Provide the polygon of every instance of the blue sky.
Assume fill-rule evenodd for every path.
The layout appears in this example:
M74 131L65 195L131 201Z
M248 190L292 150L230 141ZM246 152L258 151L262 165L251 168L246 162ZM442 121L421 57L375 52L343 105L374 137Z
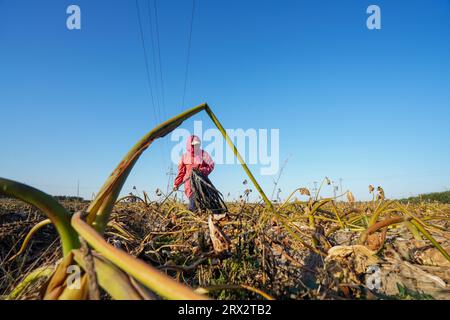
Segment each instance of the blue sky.
M350 189L358 199L368 199L367 185L383 186L388 197L401 197L426 192L447 190L450 186L450 0L424 1L330 1L196 1L185 103L182 107L192 1L157 0L164 99L162 106L161 90L154 89L156 107L151 104L135 1L24 1L0 0L0 108L2 135L0 142L0 176L21 181L53 194L76 194L79 180L81 195L87 198L96 192L132 145L158 122L200 103L207 101L226 128L280 129L280 162L289 158L279 182L283 198L298 186L310 187L326 175L337 182L341 177L344 190ZM167 138L153 144L140 159L123 189L126 194L134 187L152 193L158 187L165 190L170 162L169 151L176 144ZM218 165L210 178L223 193L236 197L243 189L244 171L237 165ZM139 5L152 80L160 87L159 72L154 73L148 12L148 1L139 0ZM82 30L69 31L66 27L66 9L72 3L81 7ZM368 30L366 8L371 4L380 5L382 17L382 30ZM258 165L250 167L268 194L272 193L274 177L259 176ZM204 121L204 128L214 126L204 114L195 119ZM192 120L182 126L192 130ZM324 195L330 194L330 188L325 188Z

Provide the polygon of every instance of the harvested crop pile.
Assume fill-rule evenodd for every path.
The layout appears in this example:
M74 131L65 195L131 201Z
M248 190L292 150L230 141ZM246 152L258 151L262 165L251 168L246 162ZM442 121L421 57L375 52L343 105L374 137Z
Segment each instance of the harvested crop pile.
M228 211L222 195L214 186L207 176L203 175L200 171L192 170L190 177L191 185L193 193L193 197L197 208L199 208L202 210L210 210L214 214L221 214Z

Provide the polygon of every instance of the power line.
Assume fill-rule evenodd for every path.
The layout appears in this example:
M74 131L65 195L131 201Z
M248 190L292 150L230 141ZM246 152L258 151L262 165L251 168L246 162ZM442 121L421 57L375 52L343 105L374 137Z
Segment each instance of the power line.
M166 117L165 110L166 112L165 105L165 99L164 84L162 68L162 63L160 45L160 39L159 26L158 13L156 0L154 0L155 20L156 25L157 45L158 56L159 64L159 69L161 85L161 92L162 102L164 113L164 117Z
M154 113L155 119L156 124L158 124L158 119L155 108L154 98L152 85L149 67L148 63L147 52L144 39L144 35L143 31L139 5L138 0L135 0L136 7L138 18L140 33L143 51L144 51L144 57L146 69L147 80L150 91L152 105Z
M149 27L150 29L150 38L152 50L152 60L153 66L154 80L156 95L156 102L158 113L159 121L160 123L161 117L161 109L159 96L157 70L157 63L156 59L154 35L152 19L152 15L150 3L150 0L147 0L148 8Z
M187 56L186 63L185 76L184 83L183 96L181 108L183 109L184 107L186 93L187 83L188 74L190 61L191 45L192 40L193 20L194 22L195 6L196 0L193 0L192 10L191 17L190 28L188 44Z
M150 33L150 37L152 48L152 56L154 75L154 80L156 92L156 99L159 118L161 123L163 118L165 121L167 118L164 95L164 85L162 72L161 53L160 46L159 25L156 0L153 0L154 20L152 9L150 4L150 0L148 0L148 10ZM161 146L161 150L164 155L164 161L170 161L169 152L169 145L168 140L163 138L163 141ZM153 21L155 25L155 28L153 28ZM158 73L159 75L159 81L158 81Z
M146 70L147 80L150 93L153 110L155 119L155 125L159 125L160 119L159 114L160 114L159 110L157 111L156 111L154 98L153 87L150 74L150 70L149 66L147 50L145 44L144 35L141 17L140 14L140 9L139 5L138 0L135 0L136 8L138 17L139 27L142 45L143 50L144 54ZM164 154L168 153L163 150L160 154L161 160L163 164L165 161ZM152 28L152 25L150 20L150 28ZM152 41L152 46L153 44L153 39ZM164 148L164 143L163 146Z

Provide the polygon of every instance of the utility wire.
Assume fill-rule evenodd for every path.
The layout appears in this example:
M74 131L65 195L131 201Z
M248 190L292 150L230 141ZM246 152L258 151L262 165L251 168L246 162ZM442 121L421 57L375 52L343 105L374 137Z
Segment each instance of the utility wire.
M138 0L135 0L136 7L138 18L140 33L143 51L144 51L144 57L146 69L147 80L150 91L152 105L154 113L155 119L156 124L158 124L158 119L157 114L155 108L154 98L152 85L150 73L147 56L147 52L144 39L144 35L143 31L139 5Z
M148 8L148 14L150 33L150 39L152 50L152 60L153 68L154 80L156 96L156 102L158 113L159 119L161 119L161 110L159 94L158 85L157 69L157 65L155 49L155 38L153 28L153 22L152 15L153 15L151 11L150 0L147 0Z
M153 9L149 0L147 0L148 8L148 13L150 32L150 39L152 47L152 58L154 74L154 80L156 92L156 99L159 118L161 122L167 119L164 96L164 86L163 81L162 70L159 29L159 24L157 12L157 7L156 0L153 0ZM169 143L167 138L163 138L161 150L164 155L164 161L171 162L170 155L169 157L170 151Z
M166 117L165 100L164 84L162 68L162 63L160 45L160 37L159 26L158 13L156 0L154 0L155 21L156 25L157 45L158 56L159 64L160 82L161 86L161 94L162 102L164 113L164 117Z
M147 80L150 93L153 110L155 118L155 125L158 125L160 121L159 116L159 112L156 111L154 98L153 89L150 73L147 51L145 44L144 35L140 13L140 9L139 5L138 0L135 0L136 8L138 17L139 27L142 45L143 50L144 54L146 70ZM165 161L164 156L165 152L164 151L160 154L161 156L161 160L163 164Z
M192 35L194 16L195 14L196 0L193 0L191 16L190 27L188 45L187 56L186 63L185 76L184 83L183 96L181 108L183 109L184 107L186 92L188 75L190 60L191 49Z
M155 89L155 93L158 118L158 123L162 122L161 120L163 116L162 115L159 90L158 82L157 61L155 49L155 38L153 24L153 17L152 8L150 4L150 0L147 0L147 9L149 24L149 40L151 43L151 47L153 72ZM164 140L161 145L161 151L165 162L168 158L168 149L167 142L168 141Z

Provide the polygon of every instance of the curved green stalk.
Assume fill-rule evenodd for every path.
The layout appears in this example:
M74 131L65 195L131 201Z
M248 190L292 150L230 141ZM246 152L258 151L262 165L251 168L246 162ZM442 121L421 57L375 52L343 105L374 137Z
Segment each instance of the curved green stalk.
M275 210L272 204L253 175L243 159L233 142L228 135L226 131L218 119L212 111L208 105L206 105L205 110L206 112L214 123L225 139L229 146L233 151L234 154L240 163L246 173L261 196L268 207L274 212Z
M315 196L315 200L317 201L322 187L325 181L329 181L327 177L325 177L321 182L320 186L319 187Z
M122 197L117 200L116 203L116 204L125 200L130 199L135 199L140 201L145 204L147 204L145 200L140 197L136 195L129 195Z
M306 188L301 187L299 188L298 188L291 192L291 193L286 199L281 206L279 206L277 211L280 211L283 207L287 205L289 201L292 197L297 191L301 193L301 191L305 189Z
M42 211L51 221L54 225L60 237L64 256L66 256L71 250L79 247L80 245L77 234L70 224L70 213L53 197L39 190L24 184L19 183L8 179L0 178L0 194L4 194L18 199L30 204Z
M9 259L8 258L8 262L13 260L24 252L29 242L35 233L40 230L43 226L50 224L51 224L51 220L50 219L46 219L38 223L34 226L32 228L25 237L20 249L16 254Z
M315 203L311 209L311 215L314 215L317 210L321 207L329 202L333 201L333 198L325 198Z
M93 225L95 229L101 233L104 232L110 214L116 202L122 188L126 180L134 165L141 155L149 146L152 142L158 138L163 137L179 126L187 119L203 110L205 110L208 115L222 134L252 182L266 203L268 207L274 211L274 207L262 189L245 163L240 154L220 122L207 104L203 103L172 118L156 127L150 131L139 140L126 155L107 180L87 210L88 215L87 222Z
M163 297L170 299L190 300L207 299L207 297L196 293L190 288L176 281L153 267L106 242L100 234L88 224L81 220L80 213L76 213L72 218L72 224L75 229L86 242L106 259L124 271L144 285L158 294Z
M345 227L344 223L342 221L337 208L333 200L332 204L334 211L335 214L342 229L346 228Z
M155 139L163 137L172 131L180 125L188 118L205 109L207 105L203 104L186 111L171 119L157 126L145 135L133 146L107 180L87 210L88 214L87 222L93 225L96 230L103 234L111 212L114 206L122 188L130 172L141 155Z
M95 254L93 257L95 265L95 269L99 285L109 293L114 300L140 300L145 299L139 293L139 292L132 284L129 277L122 271L111 263ZM84 269L86 269L85 263L83 255L79 249L73 251L75 261Z
M424 227L421 223L414 219L410 222L436 247L449 262L450 260L450 256L446 251L431 235Z
M417 228L409 221L405 221L404 224L412 234L414 238L414 239L418 240L422 240L422 238Z
M55 268L48 266L45 267L41 267L33 271L24 278L14 289L8 296L6 296L5 300L14 300L18 298L24 291L25 290L34 283L38 281L42 278L46 278L50 277L53 273Z
M374 213L369 222L369 227L370 227L376 223L380 214L382 213L384 209L385 209L395 201L391 200L390 200L381 205L381 203L378 205Z
M234 290L243 290L241 289L247 290L251 292L253 292L263 297L268 300L275 300L275 298L261 290L247 285L233 285L226 284L224 285L217 285L206 287L200 287L195 290L195 292L203 294L209 293L213 291Z

